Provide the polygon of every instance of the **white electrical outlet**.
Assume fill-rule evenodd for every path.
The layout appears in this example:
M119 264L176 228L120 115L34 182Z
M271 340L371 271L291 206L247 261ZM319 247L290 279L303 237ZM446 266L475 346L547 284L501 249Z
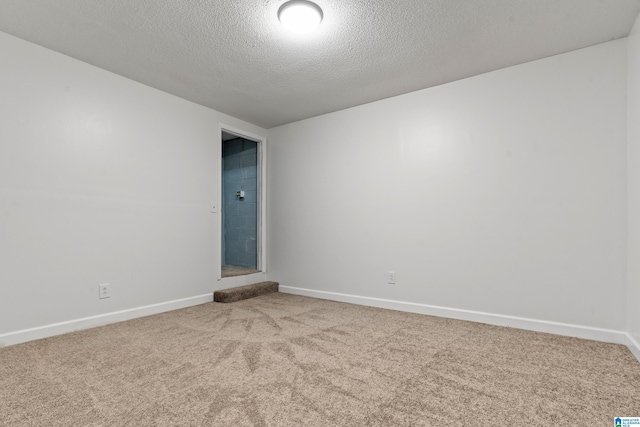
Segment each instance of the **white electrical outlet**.
M109 284L100 284L99 286L98 284L99 290L99 299L103 299L110 298L110 293Z
M389 271L387 272L388 280L388 284L396 284L396 272L394 271Z

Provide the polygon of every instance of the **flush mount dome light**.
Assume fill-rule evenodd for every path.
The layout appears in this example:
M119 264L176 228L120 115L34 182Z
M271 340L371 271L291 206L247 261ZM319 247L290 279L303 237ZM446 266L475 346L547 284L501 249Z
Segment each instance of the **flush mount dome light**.
M323 13L321 8L313 2L305 0L290 0L282 5L278 11L278 18L284 27L288 30L298 34L305 34L314 31L319 25L323 18Z

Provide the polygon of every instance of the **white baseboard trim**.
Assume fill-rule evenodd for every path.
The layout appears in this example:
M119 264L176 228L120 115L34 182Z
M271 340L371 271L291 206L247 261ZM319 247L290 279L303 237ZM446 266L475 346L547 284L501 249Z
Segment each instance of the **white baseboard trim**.
M636 339L635 341L634 337L629 333L626 334L627 340L626 345L634 355L639 362L640 360L640 344Z
M57 323L29 329L0 334L0 347L8 346L76 331L133 319L202 304L213 301L213 293L155 304L114 312Z
M375 307L435 316L515 328L559 335L627 345L633 340L626 332L592 327L511 316L421 304L376 298L299 288L279 285L279 291L285 293ZM634 353L639 360L638 353ZM637 350L640 350L636 343Z

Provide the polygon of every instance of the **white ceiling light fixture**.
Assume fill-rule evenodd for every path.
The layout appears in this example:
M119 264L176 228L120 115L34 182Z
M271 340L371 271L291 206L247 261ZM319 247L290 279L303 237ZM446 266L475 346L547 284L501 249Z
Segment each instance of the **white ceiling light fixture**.
M315 30L321 24L323 17L323 13L321 8L316 4L310 1L304 0L290 0L283 4L278 11L278 18L284 27L288 30L298 34L306 34Z

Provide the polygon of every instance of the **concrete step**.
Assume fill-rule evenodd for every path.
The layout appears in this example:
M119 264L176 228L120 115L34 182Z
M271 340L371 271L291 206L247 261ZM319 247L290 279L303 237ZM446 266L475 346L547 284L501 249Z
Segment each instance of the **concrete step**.
M278 292L279 282L268 281L258 283L244 286L214 291L214 302L230 303L263 295L275 292Z

